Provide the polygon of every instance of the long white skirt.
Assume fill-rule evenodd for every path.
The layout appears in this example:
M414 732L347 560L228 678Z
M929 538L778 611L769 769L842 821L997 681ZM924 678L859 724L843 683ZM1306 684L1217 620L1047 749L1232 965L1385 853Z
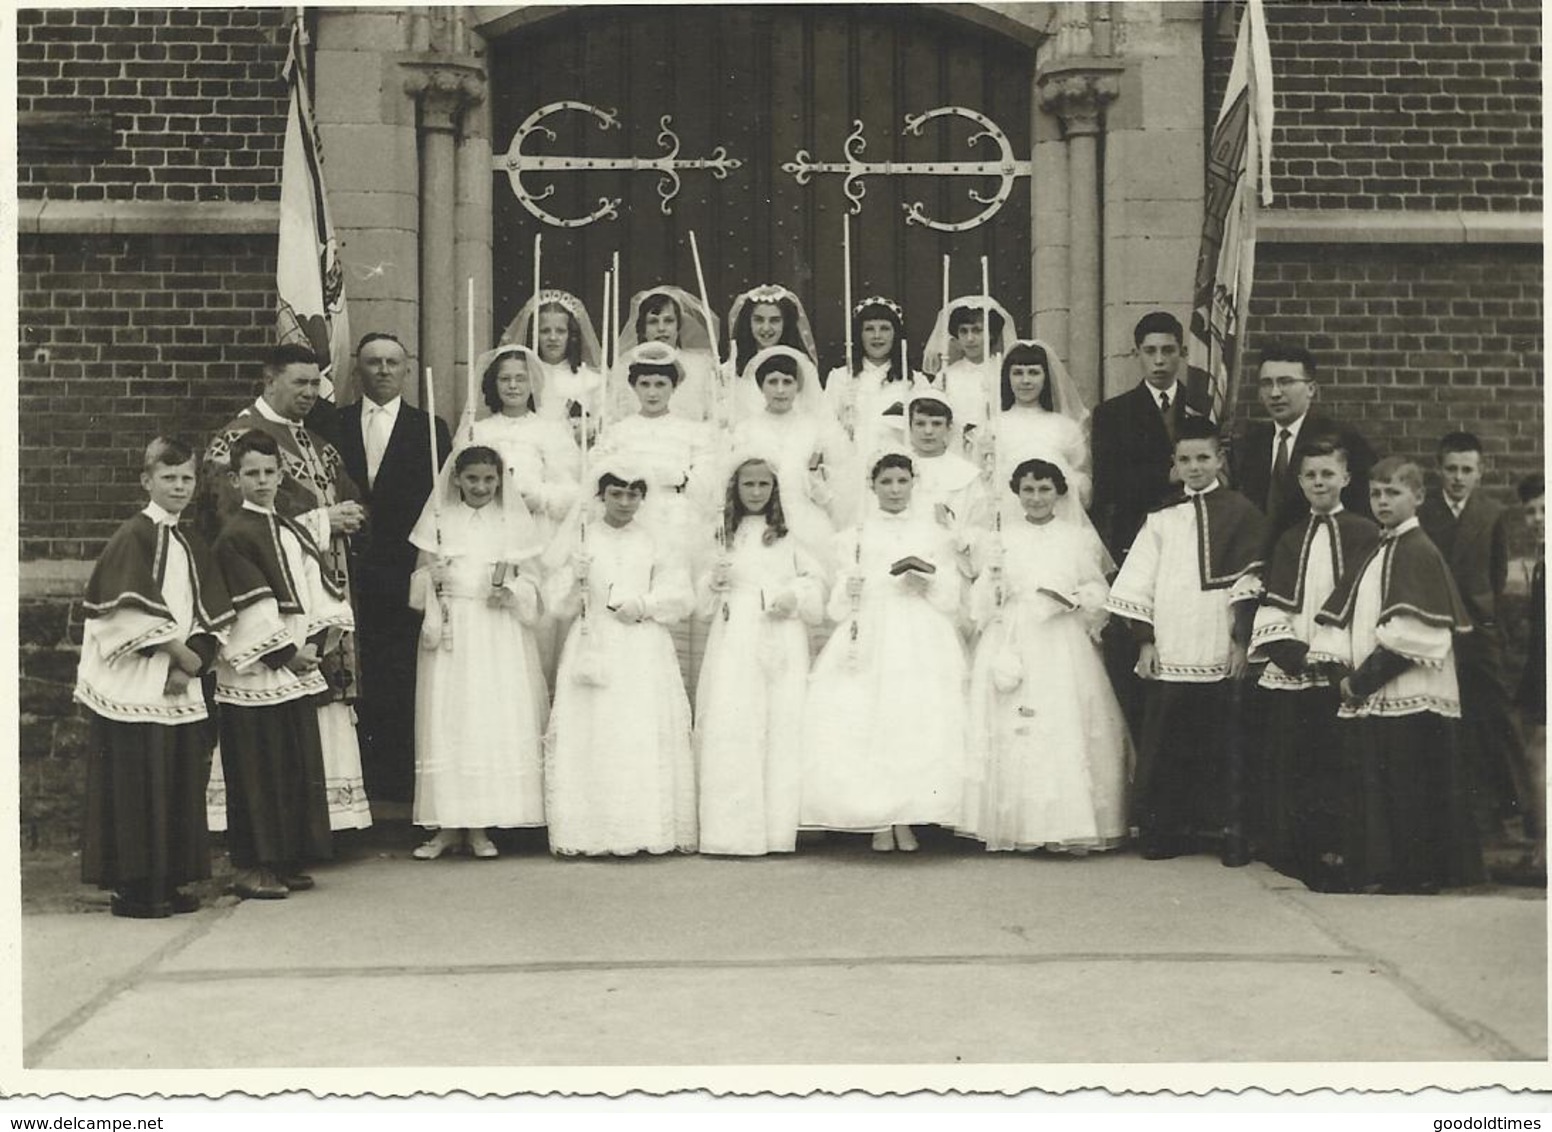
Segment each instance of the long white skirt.
M853 665L849 622L838 625L814 665L805 706L803 795L800 818L801 827L846 831L869 831L895 824L957 825L961 822L966 667L962 643L951 619L916 598L892 603L878 615L864 616Z
M1120 845L1127 832L1125 805L1127 741L1125 724L1098 651L1078 616L1062 615L1039 621L1010 612L984 632L973 662L970 698L970 730L965 816L960 832L984 841L988 849L1098 850ZM1014 682L1019 683L1009 691L997 690Z
M711 618L696 700L695 750L699 784L700 851L713 854L750 855L794 851L801 795L803 718L809 665L809 628L798 619L771 620L746 593L732 596L726 621L719 610Z
M563 855L629 855L638 852L694 851L697 845L695 786L690 710L671 637L663 625L648 621L628 626L595 609L588 619L575 621L563 647L545 747L545 790L551 851Z
M542 746L547 696L538 649L531 631L508 611L488 608L481 597L455 597L447 602L452 623L452 648L420 649L416 688L416 777L413 817L415 824L431 828L511 828L543 825Z

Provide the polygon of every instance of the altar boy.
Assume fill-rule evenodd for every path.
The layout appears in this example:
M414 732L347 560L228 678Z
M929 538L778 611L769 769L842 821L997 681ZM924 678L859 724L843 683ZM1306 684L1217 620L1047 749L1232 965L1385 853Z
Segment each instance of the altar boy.
M234 616L226 590L204 541L178 523L197 486L197 459L187 444L159 436L146 449L141 480L150 502L116 531L94 567L83 603L85 622L75 698L89 713L90 738L86 758L86 809L81 848L83 880L113 891L111 910L116 917L158 918L199 909L199 899L183 886L211 875L203 796L213 740L198 676L209 667Z
M1248 733L1263 753L1260 798L1259 857L1318 892L1332 887L1331 858L1340 840L1346 776L1336 739L1337 692L1324 670L1306 662L1316 617L1347 569L1363 561L1379 540L1379 530L1369 518L1344 509L1341 494L1350 481L1347 450L1334 442L1318 441L1301 450L1293 471L1311 512L1304 522L1282 532L1264 576L1265 592L1254 622L1249 660L1264 663L1256 701L1258 726Z
M1370 474L1370 505L1383 530L1381 541L1363 561L1347 571L1318 615L1309 663L1325 665L1339 692L1338 730L1352 798L1344 843L1336 861L1346 891L1424 894L1481 880L1482 862L1455 740L1460 703L1453 648L1454 634L1470 632L1472 623L1443 557L1418 524L1417 512L1424 499L1423 475L1415 463L1394 456L1377 463Z
M1243 758L1237 734L1235 683L1243 678L1259 580L1264 519L1247 499L1218 482L1224 459L1216 428L1208 419L1192 417L1180 423L1175 437L1173 463L1183 487L1148 514L1112 587L1107 608L1127 620L1140 647L1136 673L1148 684L1135 781L1135 815L1144 859L1162 859L1196 851L1209 842L1219 845L1225 866L1242 866L1250 861L1243 829Z
M233 441L229 474L243 503L230 515L214 548L238 616L218 664L216 698L221 705L220 743L228 790L228 846L233 865L242 871L234 887L240 898L279 899L315 884L301 869L305 861L328 858L332 851L318 719L313 699L329 690L319 670L320 658L339 646L342 633L352 628L351 614L318 547L303 527L273 510L282 477L278 444L269 434L253 429Z

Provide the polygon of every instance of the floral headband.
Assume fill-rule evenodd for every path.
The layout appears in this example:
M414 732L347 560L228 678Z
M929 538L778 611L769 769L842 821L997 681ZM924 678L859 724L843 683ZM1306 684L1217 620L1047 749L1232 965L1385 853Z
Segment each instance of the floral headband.
M898 303L886 297L880 296L870 296L857 303L853 310L853 317L860 315L866 308L875 306L882 307L888 310L895 316L896 320L903 322L903 309Z

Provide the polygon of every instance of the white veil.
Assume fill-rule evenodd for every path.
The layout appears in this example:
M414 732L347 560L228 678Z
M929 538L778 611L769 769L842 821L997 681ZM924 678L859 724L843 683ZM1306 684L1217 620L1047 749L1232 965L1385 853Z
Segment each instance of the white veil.
M979 295L957 297L940 310L923 352L922 365L924 372L935 375L964 356L956 338L949 333L949 320L954 311L967 308L977 311L988 309L1002 318L1002 329L999 339L1000 349L987 349L988 356L1005 353L1018 338L1012 315L995 299ZM992 345L988 337L988 347Z
M1016 339L1007 344L1003 353L1002 369L1006 368L1006 360L1011 351L1020 347L1028 347L1040 350L1046 358L1046 381L1052 392L1053 411L1071 420L1086 431L1090 411L1059 355L1047 342L1039 339ZM999 412L1006 411L999 400L997 407Z
M664 342L650 341L636 344L628 351L623 351L610 372L606 400L609 424L636 414L639 404L629 380L630 366L634 363L643 363L674 366L678 374L675 384L675 397L685 381L687 372L681 352Z
M821 418L828 415L816 365L811 357L789 346L777 345L762 349L749 359L733 386L734 422L765 410L764 398L755 379L755 374L761 365L769 359L781 357L789 359L794 365L800 385L792 412Z
M602 371L600 342L595 329L583 302L571 293L556 289L545 289L525 302L500 336L500 344L521 344L533 347L532 321L536 308L552 303L563 307L577 323L580 333L581 367Z
M476 378L475 399L472 405L466 406L459 424L460 432L453 437L456 444L468 443L474 421L494 415L485 401L483 390L485 376L491 367L504 357L515 356L523 359L530 383L531 395L536 410L543 404L545 391L545 370L537 354L527 344L513 342L500 345L481 354L476 360L474 369Z
M796 540L822 571L833 554L834 529L827 524L815 522L813 510L786 502L805 489L801 483L784 484L781 478L781 464L776 454L755 443L739 443L729 447L720 455L712 470L716 496L710 531L699 541L700 547L711 547L711 558L724 551L717 538L723 520L730 483L738 469L747 462L759 460L770 469L777 482L779 492L784 495L783 510L788 536ZM697 569L710 559L703 548L696 556ZM728 529L729 543L736 532Z
M462 452L471 447L488 447L470 443L473 414L471 405L462 415L454 437L454 448L439 470L432 491L412 530L409 540L416 547L429 553L450 555L471 552L477 548L461 546L454 530L440 531L440 521L462 502L455 478L457 460ZM503 465L501 489L487 508L496 508L500 523L494 536L495 545L484 544L483 549L491 551L494 560L515 564L536 557L543 549L543 540L537 525L518 491L511 490L510 477Z
M636 293L631 300L628 318L619 332L614 353L617 363L639 345L645 344L638 336L641 313L651 298L664 297L674 303L679 313L677 342L683 375L670 406L671 414L694 420L715 418L727 410L719 402L722 381L715 350L719 328L718 318L697 297L676 286L661 285ZM635 399L627 395L620 399L622 383L611 380L611 390L605 405L606 418L612 420L633 414L636 407Z
M796 310L796 332L803 349L816 367L818 356L812 329L803 304L796 294L784 286L773 284L763 284L738 295L731 308L728 323L729 357L732 372L741 376L749 360L740 358L737 336L741 318L749 304L790 302Z
M1064 458L1054 453L1041 453L1028 459L1038 458L1058 468L1068 485L1068 490L1059 496L1053 512L1057 521L1066 522L1087 530L1091 535L1100 557L1101 572L1107 575L1113 574L1117 567L1082 504L1075 486L1075 473ZM1000 515L1003 528L1024 521L1023 509L1009 483L997 476L993 460L990 477L989 491L992 495L994 512Z
M638 292L631 297L628 316L620 328L617 340L617 356L621 357L641 342L637 330L641 308L649 298L662 294L673 300L680 314L678 350L686 353L697 352L710 353L719 331L717 316L704 308L699 298L675 286L661 285Z

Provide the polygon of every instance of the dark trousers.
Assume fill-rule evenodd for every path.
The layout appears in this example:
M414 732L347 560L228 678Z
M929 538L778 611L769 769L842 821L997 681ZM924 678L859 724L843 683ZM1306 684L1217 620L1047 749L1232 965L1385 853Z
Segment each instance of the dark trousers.
M1456 665L1460 688L1462 720L1460 743L1471 785L1473 811L1485 831L1491 832L1501 821L1517 812L1529 812L1524 744L1515 722L1505 672L1502 637L1496 626L1477 626L1472 633L1456 636Z
M357 638L360 656L361 686L356 706L365 788L369 798L380 801L411 802L414 790L414 745L416 674L421 613L401 602L362 588L357 599Z

